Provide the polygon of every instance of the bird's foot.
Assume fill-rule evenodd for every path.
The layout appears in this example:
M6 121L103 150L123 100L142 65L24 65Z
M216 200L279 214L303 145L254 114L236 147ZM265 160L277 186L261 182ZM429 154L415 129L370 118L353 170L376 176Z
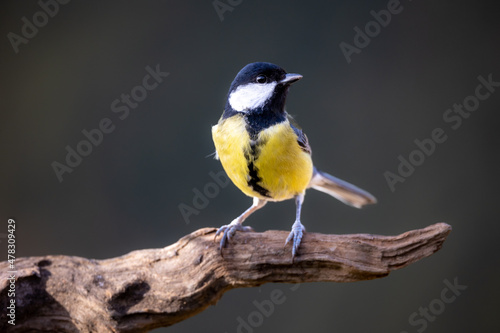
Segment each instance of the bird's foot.
M292 227L292 229L289 235L286 240L285 245L286 246L293 238L292 251L292 263L296 254L301 242L303 235L305 231L305 227L303 226L299 220L296 220Z
M222 235L220 243L220 250L222 254L222 249L226 246L227 242L233 237L236 231L244 231L242 232L254 231L251 227L247 226L243 226L240 224L242 223L237 220L233 220L230 224L221 226L217 231L215 235L214 240L216 239L218 235L222 233Z

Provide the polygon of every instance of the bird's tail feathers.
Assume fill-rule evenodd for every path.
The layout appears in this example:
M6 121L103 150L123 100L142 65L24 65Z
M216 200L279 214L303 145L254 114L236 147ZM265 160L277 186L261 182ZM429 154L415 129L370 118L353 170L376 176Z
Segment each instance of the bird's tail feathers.
M346 204L359 208L368 204L373 204L377 202L376 198L368 192L361 189L354 185L314 168L313 176L309 184L310 187L328 194L332 196Z

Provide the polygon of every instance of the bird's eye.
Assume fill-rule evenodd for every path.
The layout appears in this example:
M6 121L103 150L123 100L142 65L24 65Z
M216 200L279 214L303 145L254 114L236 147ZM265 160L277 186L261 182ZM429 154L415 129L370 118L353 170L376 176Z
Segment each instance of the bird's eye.
M257 76L256 81L258 83L263 84L267 82L267 80L266 76L262 75L258 75L260 76Z

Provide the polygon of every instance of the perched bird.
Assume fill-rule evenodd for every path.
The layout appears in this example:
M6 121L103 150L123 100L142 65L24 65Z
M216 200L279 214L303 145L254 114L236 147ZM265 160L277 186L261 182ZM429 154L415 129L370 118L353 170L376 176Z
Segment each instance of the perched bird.
M220 251L237 231L252 231L250 227L241 226L247 217L270 201L280 201L295 198L296 206L296 218L285 244L293 240L292 251L292 260L296 255L305 230L300 220L301 209L306 189L312 188L326 193L349 205L359 208L365 205L375 203L377 199L369 193L349 183L332 176L315 168L311 158L311 149L306 136L285 110L285 104L290 85L303 77L298 74L290 74L280 67L271 63L258 62L248 64L239 72L230 86L224 111L218 123L212 127L212 135L216 150L216 157L220 160L225 171L234 184L245 194L253 198L253 205L229 224L219 227L215 237L221 234Z

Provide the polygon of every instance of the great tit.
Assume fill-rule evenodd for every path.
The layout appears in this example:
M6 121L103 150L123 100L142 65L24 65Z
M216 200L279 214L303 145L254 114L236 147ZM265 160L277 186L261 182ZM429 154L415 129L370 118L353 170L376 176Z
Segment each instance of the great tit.
M303 75L287 73L283 68L273 64L264 62L257 62L246 65L236 76L230 87L224 111L217 124L211 128L216 151L216 158L220 160L225 171L234 184L245 194L253 198L253 205L229 224L221 226L216 233L215 237L221 234L220 247L221 252L236 231L252 231L251 227L241 226L245 219L254 212L262 207L269 201L280 201L295 198L296 206L296 219L286 240L285 247L293 238L292 253L292 261L297 254L305 229L300 220L301 209L306 189L311 188L324 192L347 204L357 208L376 202L375 196L347 182L330 175L315 168L311 158L311 149L306 136L285 110L285 104L290 85L301 79Z

